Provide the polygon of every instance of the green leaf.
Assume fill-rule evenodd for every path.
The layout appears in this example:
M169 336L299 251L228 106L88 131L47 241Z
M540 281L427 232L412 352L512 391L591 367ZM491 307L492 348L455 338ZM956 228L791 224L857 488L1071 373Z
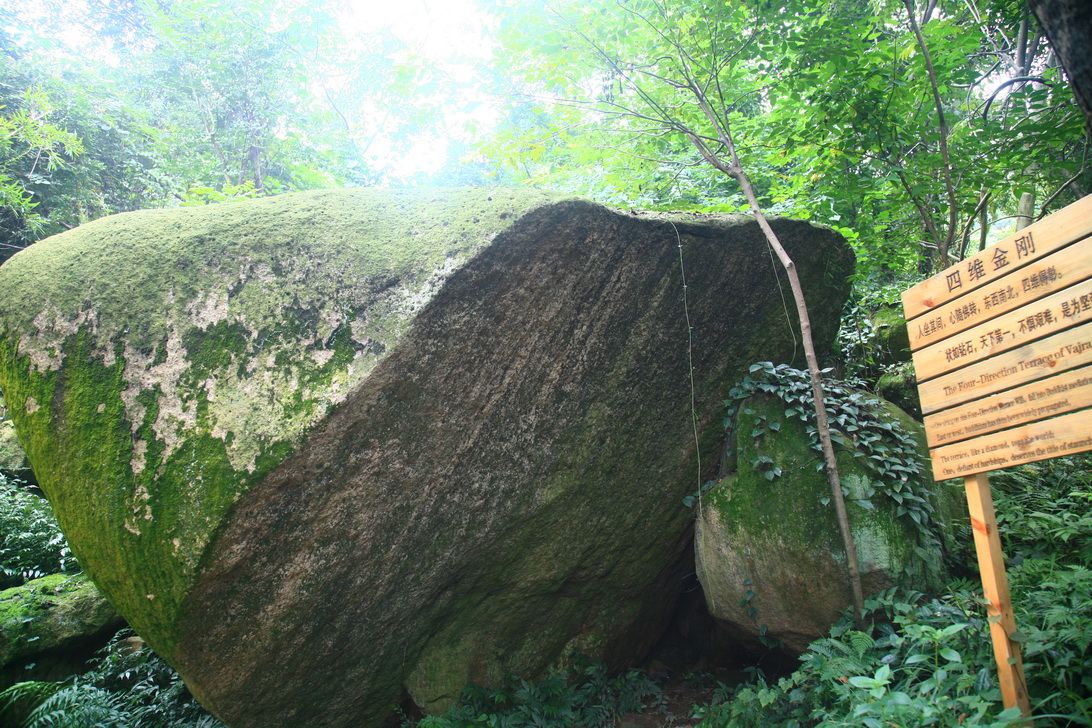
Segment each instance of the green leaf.
M942 648L939 653L941 657L942 657L949 662L954 663L958 663L962 662L962 659L958 652L950 648Z

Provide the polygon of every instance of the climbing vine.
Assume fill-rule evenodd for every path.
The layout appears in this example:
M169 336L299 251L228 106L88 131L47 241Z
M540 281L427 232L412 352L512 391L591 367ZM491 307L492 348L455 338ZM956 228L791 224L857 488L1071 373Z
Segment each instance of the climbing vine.
M874 509L873 497L890 501L898 518L911 525L916 536L915 557L907 567L908 577L925 575L930 555L938 552L941 525L937 520L917 441L897 422L886 415L877 398L854 388L847 382L830 378L830 370L824 370L824 396L830 423L832 441L862 460L871 476L864 483L847 478L842 488L847 500L869 510ZM820 455L815 468L821 472L823 465L808 373L783 364L761 362L752 365L743 380L729 391L723 427L732 438L741 405L747 414L757 417L751 433L756 440L781 429L781 421L768 418L745 405L745 400L758 393L775 396L785 405L784 417L797 419L803 423L812 448ZM771 456L758 454L751 466L771 482L782 475L781 470ZM829 505L829 496L820 500Z

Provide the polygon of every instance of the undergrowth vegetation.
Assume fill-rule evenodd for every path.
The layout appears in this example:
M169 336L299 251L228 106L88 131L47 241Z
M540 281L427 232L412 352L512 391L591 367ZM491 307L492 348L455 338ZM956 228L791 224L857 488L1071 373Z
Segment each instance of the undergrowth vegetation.
M21 725L27 728L87 728L91 726L106 728L218 728L222 726L193 699L177 672L146 646L130 644L131 630L122 630L110 642L95 660L90 671L63 682L21 682L0 693L0 725Z
M1018 715L1003 710L994 675L992 648L977 576L962 564L966 577L951 582L939 597L890 590L868 600L865 628L856 630L847 614L827 637L814 642L801 657L801 668L785 678L721 691L712 704L699 708L704 725L732 727L862 726L1001 726L1018 724ZM993 475L996 504L1010 564L1009 577L1036 726L1092 726L1092 459L1078 456L1006 470Z
M427 717L419 722L405 721L402 727L433 728L565 728L569 727L606 728L616 725L620 717L628 713L655 709L662 706L663 696L660 686L643 673L634 670L615 676L609 676L602 664L582 662L567 672L556 672L537 682L511 677L500 687L484 688L472 684L465 689L460 705L441 715Z
M79 567L55 518L48 502L24 482L0 472L0 589L17 586L29 580L56 573L74 573L79 571Z

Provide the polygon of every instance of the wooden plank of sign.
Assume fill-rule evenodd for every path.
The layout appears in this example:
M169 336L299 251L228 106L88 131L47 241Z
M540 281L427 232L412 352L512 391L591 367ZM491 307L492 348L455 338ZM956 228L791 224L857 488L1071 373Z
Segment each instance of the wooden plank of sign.
M1048 336L1092 319L1092 278L1032 303L913 353L914 370L918 381L923 383L934 377L1023 345L1033 340Z
M902 298L907 321L1000 278L1071 243L1092 233L1092 194L1013 234L996 244L946 269L904 292Z
M937 481L980 473L1020 464L1092 450L1092 409L1086 409L1046 420L1042 420L977 438L934 449L930 452L934 477Z
M943 305L916 319L908 327L911 350L917 350L941 340L1088 278L1092 276L1092 236L1086 238L1026 267L1016 270L1012 276L1004 277L969 294Z
M925 417L924 422L929 447L936 447L987 434L1007 428L1085 408L1092 407L1092 366L1085 366L984 398Z
M929 414L1064 371L1092 363L1092 321L1045 339L1041 339L981 362L920 384L918 388L923 413Z
M986 604L986 609L998 672L999 683L1005 707L1019 707L1024 717L1032 714L1023 669L1020 642L1016 640L1017 630L1009 590L992 496L987 474L970 475L964 480L969 514ZM1030 728L1030 721L1015 724L1023 728Z

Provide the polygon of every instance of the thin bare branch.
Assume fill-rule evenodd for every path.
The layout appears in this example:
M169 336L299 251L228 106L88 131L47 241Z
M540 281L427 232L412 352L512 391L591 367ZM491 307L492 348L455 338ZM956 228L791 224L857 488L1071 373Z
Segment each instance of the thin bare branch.
M936 73L929 50L915 16L914 7L914 0L904 0L912 29L924 59L936 110L943 175L948 199L948 224L946 234L938 250L940 261L940 267L944 267L948 252L956 233L958 214L958 201L952 179L951 160L948 148L949 131L941 97Z
M1089 144L1089 137L1086 135L1084 149L1082 155L1081 165L1077 172L1068 179L1043 202L1039 215L1036 219L1042 219L1047 213L1051 205L1062 193L1072 185L1085 173Z
M1044 78L1037 76L1022 76L1010 79L1001 83L990 95L985 102L982 114L982 119L986 118L993 103L999 93L1004 89L1012 85L1019 83L1035 82L1043 85L1052 86Z

